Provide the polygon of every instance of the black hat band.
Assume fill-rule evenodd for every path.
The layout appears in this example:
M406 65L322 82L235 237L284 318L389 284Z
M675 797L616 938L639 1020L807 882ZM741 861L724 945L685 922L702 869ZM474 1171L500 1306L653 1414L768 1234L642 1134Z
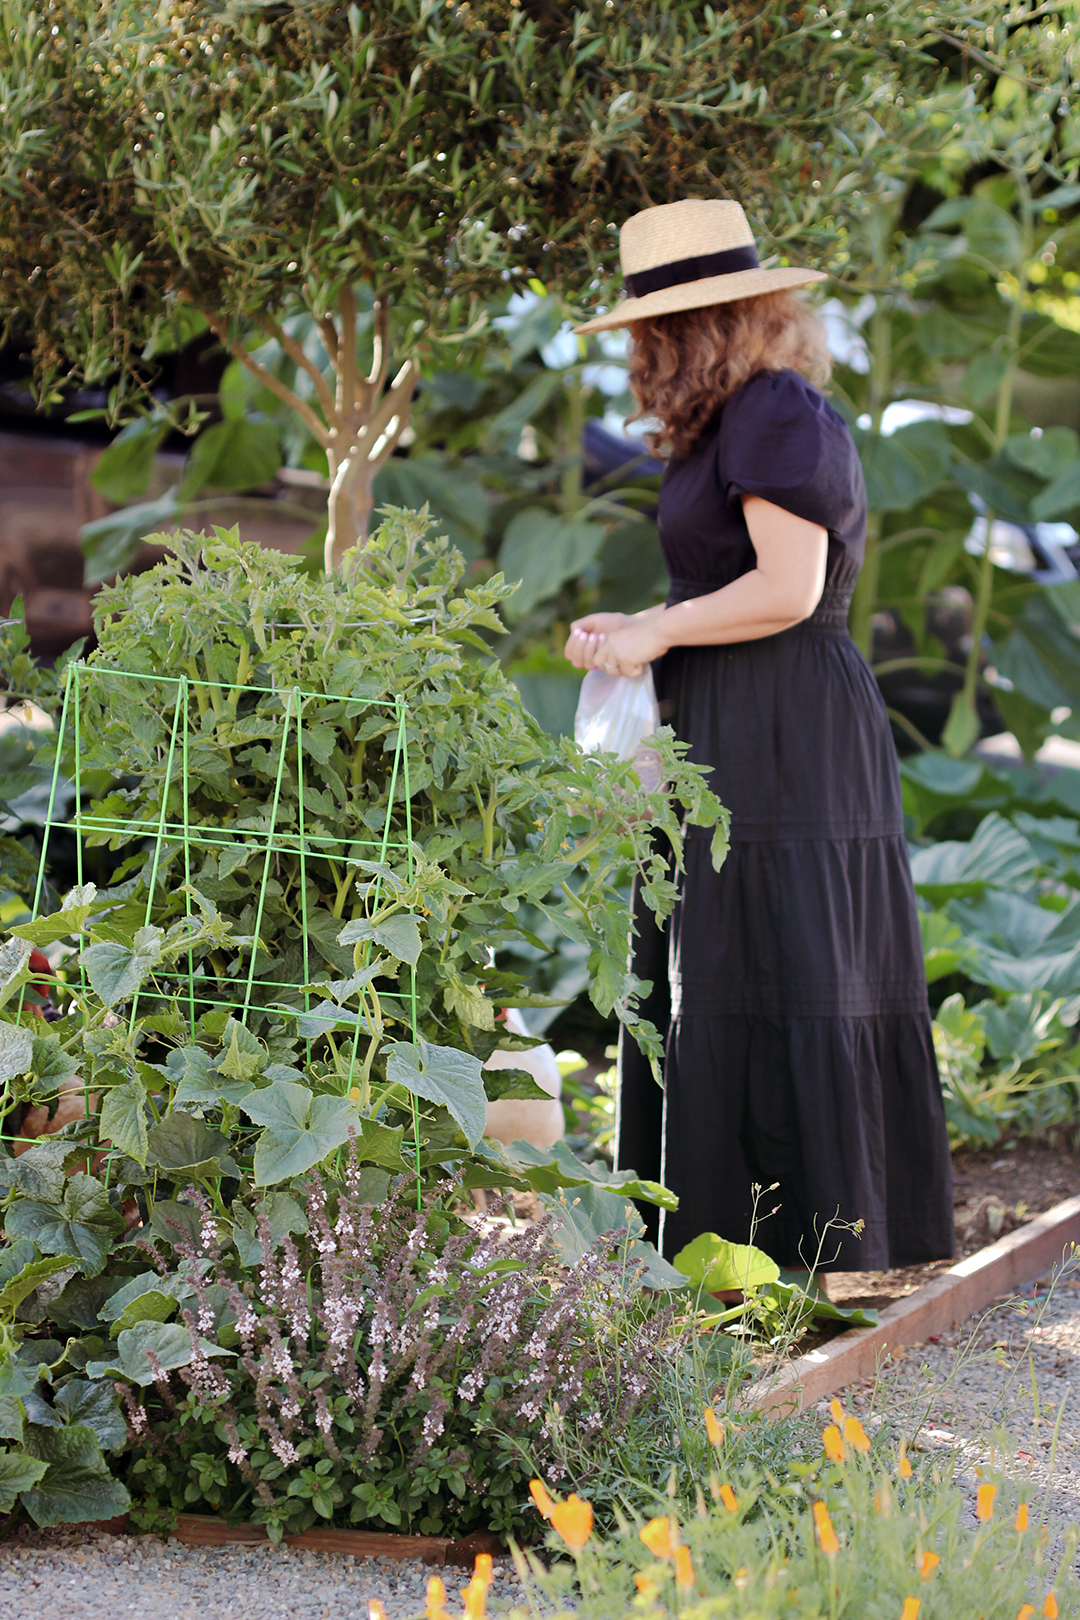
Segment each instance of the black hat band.
M639 298L666 288L712 277L759 268L759 261L755 246L751 244L706 255L690 257L624 276L624 285L630 297Z

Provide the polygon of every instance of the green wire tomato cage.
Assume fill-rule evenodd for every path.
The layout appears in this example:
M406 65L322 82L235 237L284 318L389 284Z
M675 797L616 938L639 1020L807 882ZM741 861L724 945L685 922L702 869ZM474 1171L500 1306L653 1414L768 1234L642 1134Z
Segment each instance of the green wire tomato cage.
M186 917L192 917L192 850L216 851L249 846L262 857L254 923L249 941L236 941L235 995L223 995L221 976L209 977L189 952L186 967L155 968L150 976L152 990L136 990L131 999L128 1028L134 1028L140 999L170 1002L185 1010L191 1037L196 1036L196 1018L209 1009L223 1009L243 1024L252 1009L299 1019L311 1010L309 986L313 977L308 923L307 862L321 856L352 864L366 860L382 865L395 856L404 861L410 881L414 874L406 701L363 701L363 708L393 710L395 731L386 814L381 833L371 837L337 838L309 828L304 803L304 710L309 700L357 707L356 697L326 693L125 671L74 661L67 670L31 920L37 920L44 890L50 840L57 831L71 833L75 842L77 883L84 883L84 839L97 834L123 842L153 841L143 926L151 927L159 872L164 861L182 852ZM190 819L191 704L201 691L217 698L277 698L284 706L284 725L277 753L273 791L265 825L206 826ZM168 737L159 815L151 819L107 815L83 806L82 706L95 683L108 683L114 693L125 682L160 685ZM298 860L302 940L303 1006L273 996L297 1000L298 983L255 975L268 887L276 855ZM279 829L277 818L290 741L297 749L295 828ZM71 755L74 810L68 818L56 815L62 759ZM404 997L414 1043L417 1037L416 966L412 963ZM405 839L394 835L392 816L400 779L404 805ZM357 1064L363 1018L356 1018L347 1082L350 1090ZM181 797L181 819L169 819L170 795L178 784ZM420 1148L418 1107L414 1096L412 1105L417 1162ZM376 872L371 899L377 907L384 881ZM245 948L251 952L245 975L241 964ZM369 941L362 947L365 966L372 948Z

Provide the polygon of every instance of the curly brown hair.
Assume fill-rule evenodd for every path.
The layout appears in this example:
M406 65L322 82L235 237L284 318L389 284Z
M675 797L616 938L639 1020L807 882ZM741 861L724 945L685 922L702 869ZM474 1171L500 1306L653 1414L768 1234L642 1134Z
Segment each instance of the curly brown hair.
M653 450L668 450L677 460L686 458L726 400L756 372L794 369L818 385L828 381L830 362L824 327L818 316L787 290L637 321L630 326L629 384L639 407L633 419L653 415L662 426L651 438Z

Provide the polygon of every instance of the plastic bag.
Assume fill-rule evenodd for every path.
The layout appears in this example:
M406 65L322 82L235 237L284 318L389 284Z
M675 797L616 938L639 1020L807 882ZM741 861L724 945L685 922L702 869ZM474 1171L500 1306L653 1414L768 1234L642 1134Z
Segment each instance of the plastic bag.
M604 751L614 753L622 760L632 760L645 791L656 791L662 783L659 753L643 744L659 727L660 719L651 668L647 665L640 674L633 677L610 674L599 668L590 669L583 678L576 712L574 733L576 742L587 753Z

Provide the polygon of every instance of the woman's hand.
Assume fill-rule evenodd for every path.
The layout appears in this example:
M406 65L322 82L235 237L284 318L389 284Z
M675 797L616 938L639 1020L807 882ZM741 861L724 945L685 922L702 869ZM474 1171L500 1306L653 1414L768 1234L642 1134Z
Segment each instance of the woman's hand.
M668 644L660 629L661 613L651 613L640 617L615 614L596 614L575 622L567 645L566 656L577 668L588 669L599 667L608 673L634 676L640 674L644 666L667 651Z
M592 614L572 622L570 635L563 654L575 667L585 670L592 668L599 661L597 654L607 637L616 630L633 622L630 615L612 612L601 612Z

